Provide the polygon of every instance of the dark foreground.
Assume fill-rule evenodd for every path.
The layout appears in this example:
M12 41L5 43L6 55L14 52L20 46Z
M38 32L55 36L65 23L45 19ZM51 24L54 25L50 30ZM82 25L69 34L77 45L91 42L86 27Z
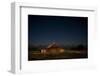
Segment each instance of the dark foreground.
M28 59L29 61L38 60L50 60L63 59L77 59L84 58L88 58L88 56L87 51L79 51L67 50L67 51L62 53L56 54L44 54L39 52L29 51L28 55Z

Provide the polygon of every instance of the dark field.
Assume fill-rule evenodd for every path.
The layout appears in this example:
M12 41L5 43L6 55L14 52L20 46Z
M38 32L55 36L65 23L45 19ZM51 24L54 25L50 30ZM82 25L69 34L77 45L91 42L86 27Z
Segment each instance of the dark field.
M83 50L78 51L74 50L66 50L66 51L62 53L52 54L44 54L38 51L29 51L28 55L28 59L29 61L36 60L48 60L61 59L75 59L84 58L88 58L88 56L87 51L81 51Z

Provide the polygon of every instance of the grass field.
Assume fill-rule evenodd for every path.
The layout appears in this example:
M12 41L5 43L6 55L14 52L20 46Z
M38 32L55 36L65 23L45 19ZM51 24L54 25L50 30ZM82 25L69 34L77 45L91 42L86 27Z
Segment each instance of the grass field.
M88 58L88 54L87 51L83 51L69 50L64 50L66 51L62 53L52 54L47 54L49 53L44 54L38 51L29 51L28 55L28 59L29 61L36 60L48 60L61 59L73 59L84 58Z

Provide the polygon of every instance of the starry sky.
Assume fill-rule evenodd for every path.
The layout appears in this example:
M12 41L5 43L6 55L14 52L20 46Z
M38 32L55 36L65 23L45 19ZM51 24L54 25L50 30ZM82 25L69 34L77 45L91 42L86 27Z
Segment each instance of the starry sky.
M28 41L29 45L47 45L53 42L55 42L61 45L77 45L81 44L83 45L87 45L88 31L88 17L81 17L65 16L55 16L39 15L28 15Z

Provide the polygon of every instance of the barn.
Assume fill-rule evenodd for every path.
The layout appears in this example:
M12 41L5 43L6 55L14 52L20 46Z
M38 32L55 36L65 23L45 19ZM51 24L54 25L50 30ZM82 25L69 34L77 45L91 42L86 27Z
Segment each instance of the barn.
M65 52L64 51L64 49L59 47L54 41L52 44L51 44L46 48L41 49L41 53L46 54L57 54Z

